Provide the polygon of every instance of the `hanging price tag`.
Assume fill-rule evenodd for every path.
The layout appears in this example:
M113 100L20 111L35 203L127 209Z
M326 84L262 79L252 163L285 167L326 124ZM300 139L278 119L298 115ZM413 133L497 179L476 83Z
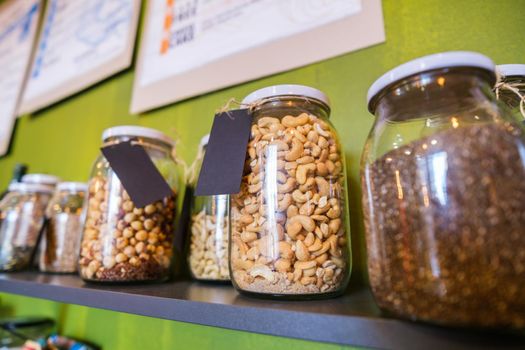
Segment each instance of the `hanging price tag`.
M252 119L251 114L248 109L240 109L227 112L220 113L215 116L208 144L204 158L195 193L198 196L226 194L234 194L239 192L246 156L246 152L249 139Z
M173 193L169 185L160 173L147 153L141 145L134 145L130 142L123 142L113 145L107 146L101 149L103 154L116 174L125 189L136 206L140 208L173 195Z

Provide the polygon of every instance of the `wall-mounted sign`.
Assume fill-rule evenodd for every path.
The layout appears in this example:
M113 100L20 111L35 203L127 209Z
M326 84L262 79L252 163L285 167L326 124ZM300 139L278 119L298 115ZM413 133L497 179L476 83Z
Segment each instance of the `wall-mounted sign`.
M140 112L221 88L312 63L384 41L384 32L381 0L176 0L150 0L148 4L145 27L134 85L131 112Z
M140 0L48 0L45 17L31 71L20 109L20 114L32 112L47 106L90 86L123 69L127 68L131 63L140 9Z
M0 156L5 155L8 150L16 116L16 112L23 89L25 79L28 69L36 35L41 5L40 0L10 0L0 5Z

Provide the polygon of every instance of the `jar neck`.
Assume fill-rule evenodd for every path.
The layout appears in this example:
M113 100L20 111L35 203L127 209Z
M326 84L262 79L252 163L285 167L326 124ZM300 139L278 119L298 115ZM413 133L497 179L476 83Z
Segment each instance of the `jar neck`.
M459 67L431 71L412 76L402 80L385 89L371 101L370 108L378 119L395 122L400 122L424 118L438 118L442 116L450 116L450 111L458 112L479 108L480 104L487 103L491 104L496 102L491 90L495 80L495 75L489 71L473 68Z
M505 104L512 109L518 108L522 98L518 95L525 96L525 76L508 76L503 79L504 84L513 88L517 91L512 91L506 87L502 87L498 89L498 96L501 101Z
M139 145L145 148L149 149L153 149L167 154L167 155L171 155L172 150L172 146L166 143L156 139L151 138L134 136L123 135L121 136L116 136L108 138L103 142L103 147L113 145L124 142L130 142L135 145Z
M330 108L324 103L318 100L311 98L299 96L278 96L264 99L252 107L252 112L254 117L265 116L269 114L274 117L283 117L287 115L298 116L297 111L300 111L305 113L312 114L318 117L328 119L330 114Z

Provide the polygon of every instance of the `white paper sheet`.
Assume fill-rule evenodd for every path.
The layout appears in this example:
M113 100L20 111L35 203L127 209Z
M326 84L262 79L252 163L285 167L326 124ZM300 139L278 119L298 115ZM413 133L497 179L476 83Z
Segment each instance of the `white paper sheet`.
M275 40L293 35L353 15L361 10L361 0L239 0L235 1L223 0L200 1L196 0L179 0L172 6L168 6L165 1L153 1L152 23L154 24L146 40L146 60L140 82L142 86L164 79L166 75L173 75L190 70L223 57ZM175 19L167 29L160 25L168 15ZM166 47L162 48L164 38L168 40Z
M24 81L30 60L31 54L35 39L41 5L40 0L12 0L4 3L0 7L0 156L5 155L9 146L15 119L17 106L23 89Z
M21 112L26 113L39 109L77 92L129 66L133 48L141 0L48 0L44 24L22 105Z
M149 4L134 91L132 111L139 111L158 106L161 99L159 93L166 96L163 101L170 102L229 85L316 61L320 57L325 58L348 51L348 47L362 47L384 40L381 6L378 0L178 0L151 0ZM249 52L262 51L267 46L269 51L253 62L252 74L239 74L235 72L217 70L215 74L224 76L221 83L212 78L208 83L192 84L188 86L185 79L174 79L195 72L201 72L206 68L230 59L231 65L225 64L220 66L234 69L240 57ZM366 15L370 20L370 30L364 26L361 32L336 32L336 28L349 28L349 23ZM321 33L321 30L338 36L323 39L332 41L332 47L320 54L317 50L322 50L326 43L318 43L314 35L311 42L307 42L309 34ZM297 60L285 51L274 51L272 44L285 42L292 50L294 46L303 51L301 59ZM152 93L151 89L172 78L173 89L164 92L166 85ZM268 62L264 55L281 56L281 63ZM341 37L351 43L342 42Z

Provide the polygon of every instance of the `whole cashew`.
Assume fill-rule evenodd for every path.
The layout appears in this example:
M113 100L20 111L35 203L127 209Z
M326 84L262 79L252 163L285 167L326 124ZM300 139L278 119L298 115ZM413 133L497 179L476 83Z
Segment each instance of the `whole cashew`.
M288 222L291 224L299 223L307 232L312 232L315 230L316 226L315 221L311 218L309 216L303 215L297 215L293 217L288 219Z
M292 140L292 147L289 152L286 153L285 158L288 161L293 161L299 158L302 154L304 150L303 143L294 137Z
M307 177L309 172L312 172L316 170L316 165L312 163L308 163L310 164L299 165L297 169L296 176L297 182L302 185L306 183Z

